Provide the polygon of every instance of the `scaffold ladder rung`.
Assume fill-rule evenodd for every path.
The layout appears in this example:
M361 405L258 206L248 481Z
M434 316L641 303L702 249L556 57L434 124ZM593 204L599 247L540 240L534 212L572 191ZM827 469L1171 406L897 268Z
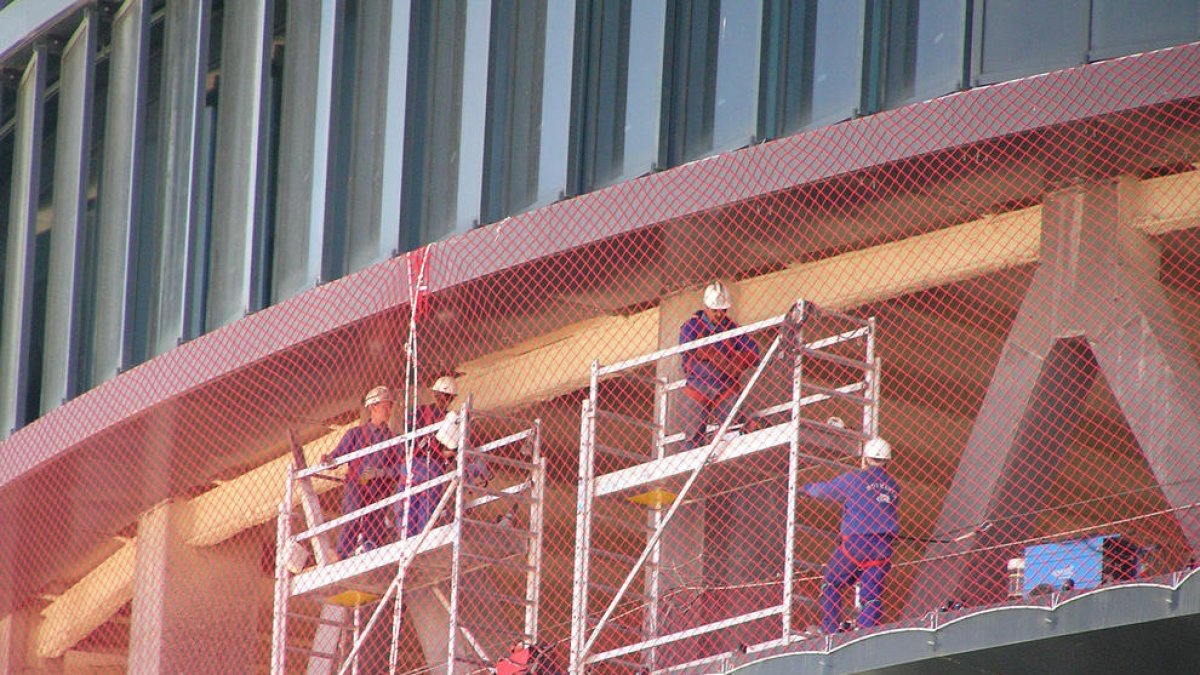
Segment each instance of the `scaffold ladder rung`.
M592 551L596 556L607 559L632 565L637 562L637 558L633 556L593 546Z
M491 596L510 605L523 606L527 607L534 603L531 599L504 593L492 592Z
M618 517L610 516L600 513L592 512L592 519L598 522L613 526L622 531L631 532L635 532L643 534L651 532L655 529L651 526L633 521L628 517Z
M536 537L536 533L523 529L518 528L506 523L473 519L464 517L463 520L464 525L487 530L498 533L504 536L508 536L526 539L532 539Z
M604 410L598 410L595 412L596 416L627 423L645 428L651 430L658 430L658 425L651 421L645 420L620 413Z
M804 356L866 371L870 371L874 369L874 364L868 361L848 357L821 350L804 348L800 351Z
M523 459L499 455L492 452L478 452L474 450L467 450L469 456L483 457L489 465L493 463L523 470L531 471L536 468L535 464Z
M493 566L502 567L520 572L526 572L533 571L533 567L523 562L518 562L513 559L518 553L507 556L497 557L463 551L461 553L462 557L483 562Z
M500 490L480 485L472 485L467 487L471 493L479 495L484 495L500 499L530 504L534 503L534 498L527 494L525 490Z
M617 587L599 582L589 581L588 586L593 589L611 595L616 595L620 589ZM651 600L648 596L639 593L628 588L622 596L641 602Z
M817 395L829 398L844 400L862 406L874 406L876 402L872 399L852 392L862 390L866 386L859 382L858 384L835 388L803 383L803 389Z
M620 448L601 444L596 444L596 450L605 454L638 462L645 462L650 460L650 457L646 454L634 452Z

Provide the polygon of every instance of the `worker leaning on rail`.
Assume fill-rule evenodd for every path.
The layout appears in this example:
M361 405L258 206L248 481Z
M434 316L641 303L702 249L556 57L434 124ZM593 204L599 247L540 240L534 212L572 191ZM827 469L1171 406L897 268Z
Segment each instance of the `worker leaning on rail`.
M342 498L342 514L349 513L393 494L395 490L394 469L395 455L393 450L385 450L349 461L347 469L345 487ZM377 386L365 394L363 405L366 411L366 419L359 425L347 430L334 450L321 459L324 464L343 456L389 439L394 436L389 424L393 405L393 393L385 386ZM354 519L341 527L336 548L339 557L346 558L360 546L365 550L384 543L389 529L384 508Z
M759 346L747 335L741 335L685 352L682 356L682 365L687 383L677 404L680 428L684 433L684 448L689 449L704 445L704 429L710 418L719 424L725 420L737 398L742 374L759 362ZM704 308L698 311L681 326L678 343L683 344L740 327L727 315L732 303L728 288L720 281L707 285L704 294Z
M431 387L433 401L417 406L414 412L414 430L441 423L435 434L423 436L414 445L411 472L405 481L403 458L397 472L401 485L415 486L441 476L456 465L458 452L462 439L462 421L458 413L450 407L458 392L457 383L451 375L438 377ZM411 535L419 533L430 519L445 489L445 484L414 494L408 502L407 525L405 521L405 500L398 501L394 506L396 531ZM478 460L467 464L468 481L479 484L488 482L487 468Z
M842 591L856 582L860 584L861 612L856 625L863 628L877 625L882 615L882 598L885 579L890 570L895 540L899 532L898 508L900 493L899 485L887 472L886 467L892 456L891 445L883 438L873 437L864 444L860 462L861 470L841 475L829 481L807 484L802 489L811 497L839 502L843 510L840 531L840 542L825 568L821 592L822 630L828 634L839 630Z

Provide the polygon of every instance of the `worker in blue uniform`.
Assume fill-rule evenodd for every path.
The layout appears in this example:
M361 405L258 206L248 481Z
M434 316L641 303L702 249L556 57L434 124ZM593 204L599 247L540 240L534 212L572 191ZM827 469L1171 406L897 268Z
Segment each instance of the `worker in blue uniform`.
M349 461L342 498L342 514L350 513L393 494L395 490L394 469L396 458L395 449L386 449ZM361 424L346 431L333 451L322 458L323 464L393 438L390 425L393 403L393 393L385 386L377 386L366 393L363 403L367 417ZM385 542L389 530L384 508L347 522L340 530L336 550L340 558L344 559L359 549L368 550Z
M899 484L887 473L886 466L893 456L890 444L882 438L872 437L864 445L860 462L861 470L839 476L829 481L808 484L802 489L811 497L839 502L843 508L839 544L825 568L821 591L822 629L826 634L838 632L843 590L856 582L860 584L861 611L857 624L861 629L878 625L882 615L882 598L886 576L890 570L895 540L899 532L898 508L900 493Z
M679 426L684 435L684 449L690 449L704 445L704 429L710 418L718 425L725 420L736 400L742 373L759 363L759 346L747 335L740 335L682 353L682 364L687 384L677 402ZM707 285L704 294L704 308L696 312L680 327L679 344L685 344L740 327L727 315L732 303L728 288L720 281Z

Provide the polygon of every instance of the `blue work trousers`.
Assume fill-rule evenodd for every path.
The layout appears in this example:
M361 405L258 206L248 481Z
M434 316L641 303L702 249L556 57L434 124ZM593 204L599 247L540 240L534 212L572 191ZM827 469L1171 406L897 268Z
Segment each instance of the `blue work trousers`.
M408 498L409 510L406 537L420 533L431 517L445 489L445 484L421 491ZM440 460L428 454L422 453L413 457L412 470L408 482L408 486L415 486L441 476L444 472L444 466ZM394 504L396 532L404 532L404 517L405 499Z
M862 607L857 624L861 629L878 625L882 615L882 597L886 575L890 570L894 536L882 534L845 535L826 566L821 589L822 631L828 634L838 632L840 621L843 590L857 582L860 586L860 599Z
M708 444L706 426L710 420L719 427L728 415L737 399L736 395L729 395L719 402L699 402L683 391L679 391L674 401L677 429L684 433L683 450L690 450Z
M377 546L387 542L389 536L386 509L381 508L344 524L340 530L336 547L339 558L344 559L353 554L360 541L370 547ZM346 514L355 511L394 493L394 481L387 478L377 477L370 480L355 479L347 481L342 497L342 513Z

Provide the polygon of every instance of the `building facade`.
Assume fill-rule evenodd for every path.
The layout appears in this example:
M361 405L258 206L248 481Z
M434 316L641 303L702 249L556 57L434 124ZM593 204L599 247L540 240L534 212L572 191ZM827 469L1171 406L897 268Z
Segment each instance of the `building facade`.
M384 382L416 399L434 376L456 371L478 406L543 419L552 493L570 502L579 475L579 397L593 359L608 363L657 350L676 341L678 324L699 306L697 288L723 278L735 288L735 315L746 325L776 314L800 296L880 322L883 375L878 431L899 439L906 526L927 540L899 553L887 614L898 622L933 610L927 599L953 596L975 607L997 602L992 584L1005 557L1026 543L1125 530L1161 551L1146 575L1183 569L1200 542L1197 430L1199 5L1189 0L680 1L12 0L0 3L0 509L17 526L1 537L4 654L9 668L172 670L211 654L214 672L249 659L265 668L268 618L279 611L261 587L292 433L309 452L335 441L369 386ZM722 589L764 583L752 540L712 541L700 550L731 552L718 584ZM574 541L570 508L549 515L549 556L560 564L548 583L567 595ZM709 605L752 601L715 591L705 570L679 563L675 589L700 588ZM543 612L541 635L566 642L570 603ZM655 664L727 652L739 641L654 653ZM726 506L726 517L768 521L779 508ZM810 529L836 530L832 512L801 506ZM986 521L980 542L940 542ZM829 542L795 544L804 555L825 556ZM200 645L184 645L178 631L196 629Z

